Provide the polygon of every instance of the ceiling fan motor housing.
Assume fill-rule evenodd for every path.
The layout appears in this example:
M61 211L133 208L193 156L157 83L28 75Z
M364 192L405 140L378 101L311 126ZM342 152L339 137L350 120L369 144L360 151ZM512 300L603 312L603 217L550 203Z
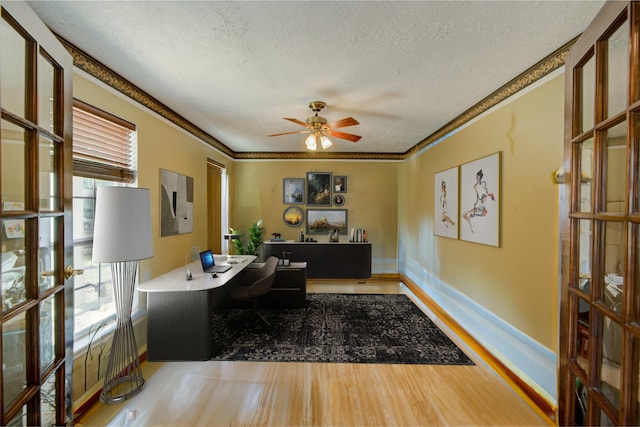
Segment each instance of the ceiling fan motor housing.
M310 117L306 119L306 123L310 126L314 127L315 128L327 124L327 120L323 117L316 115Z

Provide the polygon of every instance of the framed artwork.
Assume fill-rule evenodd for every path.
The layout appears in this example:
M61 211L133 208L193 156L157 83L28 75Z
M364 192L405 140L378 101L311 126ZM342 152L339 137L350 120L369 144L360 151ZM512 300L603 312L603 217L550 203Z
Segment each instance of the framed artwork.
M334 176L333 183L334 194L335 193L343 193L347 192L347 177L345 176Z
M304 214L301 208L296 206L290 206L285 209L283 215L283 220L285 224L291 227L296 227L300 225L304 222Z
M434 174L434 235L458 239L458 166Z
M306 216L306 234L310 235L319 234L327 234L337 229L340 234L346 235L348 232L348 213L346 209L307 209Z
M342 195L342 194L338 194L334 196L333 200L333 204L336 206L342 206L345 202L345 196Z
M305 182L304 178L283 178L283 204L304 204L304 195L305 191L304 182Z
M307 172L306 180L307 192L306 191L307 200L306 202L307 206L325 206L330 207L332 200L332 174L329 172Z
M192 232L193 230L193 192L194 182L193 178L166 170L160 168L161 190L161 237Z
M460 231L461 240L479 243L497 247L500 247L500 194L501 172L501 151L462 165L460 173L460 204L461 208Z

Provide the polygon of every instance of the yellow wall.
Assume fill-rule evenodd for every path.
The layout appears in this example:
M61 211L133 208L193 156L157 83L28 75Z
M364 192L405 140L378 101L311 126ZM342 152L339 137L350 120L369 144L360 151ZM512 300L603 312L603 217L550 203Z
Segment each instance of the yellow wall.
M553 351L557 352L558 290L558 188L551 182L550 175L563 162L563 76L559 75L534 90L490 113L431 148L402 162L265 160L247 161L232 161L197 139L130 101L81 76L74 78L74 96L136 124L138 130L139 186L151 189L154 242L154 257L141 263L141 280L145 281L191 261L192 247L207 247L206 158L211 158L226 165L230 176L230 226L242 231L259 219L264 219L265 240L278 231L287 239L297 239L303 227L291 228L283 223L282 178L305 178L308 171L328 172L349 177L344 208L349 210L349 227L366 227L373 244L373 273L396 273L396 258L403 265L418 265L426 276L434 277L452 287ZM433 236L434 173L474 160L497 151L502 151L502 204L501 247L497 248L440 237ZM161 168L193 177L195 183L194 232L170 237L159 237L159 172ZM324 236L313 236L320 240L329 240Z
M398 163L388 162L330 161L253 161L237 162L232 180L234 184L234 215L230 221L230 226L245 233L247 228L259 219L263 219L264 235L265 240L271 238L271 233L280 232L283 238L297 240L301 230L306 233L305 224L295 228L287 226L283 220L283 212L288 205L283 204L283 178L306 178L306 172L330 172L334 175L347 175L347 191L344 205L336 208L348 209L348 228L366 228L369 232L369 240L372 244L373 273L396 273L397 188L396 180ZM312 235L317 241L328 241L328 235ZM297 205L305 212L306 205ZM349 236L340 236L345 242Z
M554 352L558 352L558 238L558 186L552 183L551 173L563 163L563 117L564 75L558 75L534 90L488 114L426 151L407 160L400 169L398 181L398 255L401 266L419 266L423 280L436 279L452 287ZM434 173L498 152L502 152L502 177L501 248L434 236Z
M140 262L140 280L145 281L192 261L192 248L197 247L203 249L207 247L207 157L226 165L229 172L233 172L233 162L196 138L122 96L114 95L113 90L105 90L103 86L80 75L74 75L74 97L131 122L137 126L138 146L138 186L151 189L151 210L154 251L154 257ZM193 232L179 235L160 237L160 169L164 169L194 178L194 219Z

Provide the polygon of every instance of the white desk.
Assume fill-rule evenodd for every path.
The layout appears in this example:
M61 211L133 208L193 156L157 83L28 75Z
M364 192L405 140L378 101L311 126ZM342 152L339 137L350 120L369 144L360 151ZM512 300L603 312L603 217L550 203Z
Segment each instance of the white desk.
M199 261L186 265L138 285L140 291L147 293L148 320L147 329L147 359L151 361L163 361L176 360L185 361L208 360L212 357L213 341L211 320L213 308L227 306L230 302L230 291L234 285L234 278L255 260L255 256L234 256L228 261L224 261L220 255L215 257L216 264L230 263L232 268L224 273L218 273L218 277L212 278L210 273L203 272ZM187 267L191 270L193 280L186 280ZM241 261L232 265L230 261Z
M214 255L214 260L216 265L221 265L228 264L233 267L225 273L219 273L215 279L211 274L203 272L200 261L196 261L181 267L138 285L138 290L144 292L150 293L155 292L170 292L201 291L215 288L223 286L255 260L256 256L234 255L230 257L219 255ZM192 280L186 280L187 267L191 270Z

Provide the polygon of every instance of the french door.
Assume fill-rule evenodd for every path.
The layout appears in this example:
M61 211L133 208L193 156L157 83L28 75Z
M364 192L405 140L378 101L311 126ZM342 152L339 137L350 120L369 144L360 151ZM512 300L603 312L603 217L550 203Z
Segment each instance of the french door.
M71 380L73 325L73 279L65 279L65 261L73 258L71 223L71 143L72 61L70 55L24 2L3 2L1 6L0 27L0 215L1 255L0 276L2 280L0 322L0 357L2 364L0 375L0 425L37 426L64 425L71 421Z
M566 59L565 169L570 177L569 210L564 235L562 279L560 340L559 425L640 425L640 192L639 171L640 133L640 6L638 2L617 1L608 2L574 45Z

